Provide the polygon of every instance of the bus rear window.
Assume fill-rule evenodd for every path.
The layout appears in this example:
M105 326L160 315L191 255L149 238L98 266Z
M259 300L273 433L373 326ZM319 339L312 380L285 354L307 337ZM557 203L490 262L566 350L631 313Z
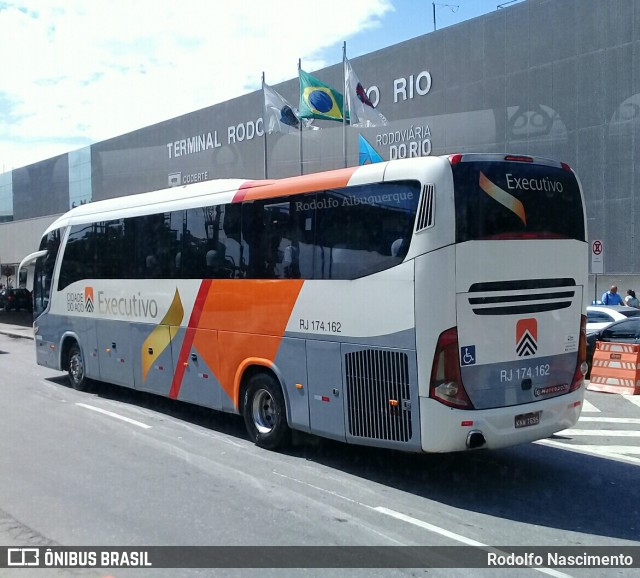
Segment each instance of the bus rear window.
M547 165L514 162L472 161L452 165L454 181L456 214L456 242L489 239L570 239L585 240L585 230L582 200L578 183L573 173L562 168Z

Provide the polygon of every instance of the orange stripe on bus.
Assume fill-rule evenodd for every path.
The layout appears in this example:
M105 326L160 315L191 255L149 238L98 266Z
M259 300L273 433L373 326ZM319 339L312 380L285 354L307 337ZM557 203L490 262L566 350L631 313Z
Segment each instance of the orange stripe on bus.
M198 329L212 329L218 331L218 345L221 355L217 354L215 344L211 344L209 332L196 332L193 343L200 355L215 374L222 387L234 404L238 404L239 380L236 375L238 369L249 358L260 358L269 363L274 362L288 322L304 281L300 280L221 280L213 282L204 303L198 324Z
M186 367L185 363L189 355L206 298L212 282L211 280L205 280L201 284L189 321L185 337L180 352L169 395L169 397L174 399L178 397L179 392Z
M253 188L257 187L261 187L269 185L275 182L274 180L261 180L259 181L247 181L240 186L237 193L235 194L232 202L236 203L244 201L248 191Z
M178 397L185 371L185 364L193 347L198 350L198 354L212 371L230 399L237 407L239 391L238 367L245 366L249 358L264 359L263 365L271 365L275 360L288 322L304 281L300 280L208 280L202 282L190 319L178 359L169 397L174 398ZM218 331L218 342L213 341L211 331ZM218 348L223 354L218 356Z
M360 167L351 167L323 173L318 173L287 178L279 179L271 184L264 186L247 188L243 186L234 197L233 202L251 201L276 197L287 196L294 194L317 191L334 188L341 188L346 186L354 173Z

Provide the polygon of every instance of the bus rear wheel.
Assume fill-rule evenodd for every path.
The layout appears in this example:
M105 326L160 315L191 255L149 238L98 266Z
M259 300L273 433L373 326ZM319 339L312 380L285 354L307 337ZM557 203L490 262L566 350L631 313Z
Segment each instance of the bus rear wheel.
M243 414L247 430L252 441L257 445L266 449L274 450L286 446L290 439L290 429L287 423L286 410L283 393L277 381L271 376L265 373L259 373L250 378L243 399Z
M89 379L86 377L84 359L81 351L78 345L75 342L70 348L68 358L68 372L70 384L73 388L79 391L87 391L90 387Z

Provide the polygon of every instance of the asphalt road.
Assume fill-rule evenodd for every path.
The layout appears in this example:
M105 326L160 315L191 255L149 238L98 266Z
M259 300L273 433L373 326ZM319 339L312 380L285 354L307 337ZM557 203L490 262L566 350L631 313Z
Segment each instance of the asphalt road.
M495 546L550 546L561 545L640 546L640 495L637 444L640 407L621 396L587 393L588 404L584 416L608 419L628 415L626 424L610 421L580 422L574 430L593 433L561 434L548 441L499 451L425 456L356 447L302 436L288 452L276 453L259 449L247 440L242 419L104 384L90 395L68 388L64 375L36 365L32 341L0 335L0 366L3 401L0 407L0 544L22 546L242 545L329 546L453 546L474 543ZM318 576L424 576L512 576L513 570L401 570L216 570L91 570L34 571L33 576ZM554 575L602 576L608 573L596 568ZM598 454L593 448L610 444L619 449ZM633 576L633 570L612 570L610 575ZM602 430L631 432L602 438ZM7 575L25 578L29 571L15 570ZM540 571L524 570L521 575L538 575Z

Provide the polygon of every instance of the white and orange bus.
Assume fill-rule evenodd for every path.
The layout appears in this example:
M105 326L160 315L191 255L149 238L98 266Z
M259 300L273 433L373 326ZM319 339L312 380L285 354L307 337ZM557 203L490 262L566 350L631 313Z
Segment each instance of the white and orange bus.
M393 161L271 181L219 180L92 203L73 209L55 221L44 234L36 262L34 294L37 362L68 373L72 387L83 390L93 380L105 381L244 416L250 438L263 448L278 449L294 429L350 443L421 452L444 452L478 448L497 448L539 439L571 426L578 420L584 393L585 353L584 302L588 255L583 194L574 172L565 164L540 158L491 154L467 154Z

